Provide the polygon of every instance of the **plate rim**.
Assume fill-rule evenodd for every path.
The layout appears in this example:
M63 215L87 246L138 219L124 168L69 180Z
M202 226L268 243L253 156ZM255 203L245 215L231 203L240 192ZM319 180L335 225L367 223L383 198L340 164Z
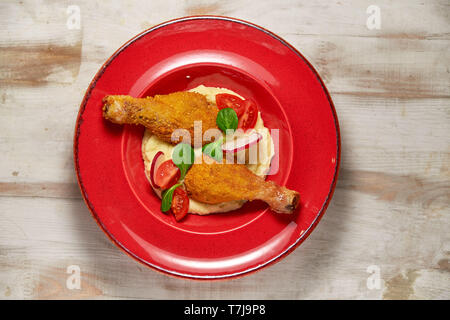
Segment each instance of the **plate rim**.
M334 193L339 173L341 157L341 143L339 122L335 107L330 95L324 83L319 74L308 60L293 46L281 37L259 25L240 19L226 16L214 15L192 15L177 18L166 21L149 28L141 32L127 41L121 46L104 62L91 81L85 93L77 115L74 132L73 149L74 168L76 173L77 183L82 195L84 201L96 223L108 237L119 249L138 262L162 274L177 278L202 281L235 279L261 270L279 261L284 258L297 248L310 234L324 215ZM259 265L238 272L219 275L198 275L168 270L159 266L146 261L133 253L124 245L114 237L99 218L95 210L90 202L81 178L78 155L78 150L80 130L83 114L92 91L110 63L122 52L130 45L139 39L152 32L168 25L192 20L219 20L242 24L249 27L259 30L270 36L288 48L302 60L307 65L318 81L327 98L333 117L336 134L336 162L334 170L333 179L324 202L311 224L288 248L274 257Z

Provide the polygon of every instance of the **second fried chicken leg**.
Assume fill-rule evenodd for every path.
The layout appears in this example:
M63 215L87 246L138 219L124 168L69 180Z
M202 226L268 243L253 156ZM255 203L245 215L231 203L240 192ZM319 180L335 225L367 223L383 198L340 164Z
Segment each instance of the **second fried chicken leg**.
M239 200L261 200L267 203L273 211L281 213L292 213L298 205L299 201L299 193L278 185L272 181L266 181L261 177L256 175L248 169L245 165L239 164L224 164L211 161L207 163L204 161L201 163L194 163L188 172L184 180L187 192L193 199L204 203L215 204L228 201Z

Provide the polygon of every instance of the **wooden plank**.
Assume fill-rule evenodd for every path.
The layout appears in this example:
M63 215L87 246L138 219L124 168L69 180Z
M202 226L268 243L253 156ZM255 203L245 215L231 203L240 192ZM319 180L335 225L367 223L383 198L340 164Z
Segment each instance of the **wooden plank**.
M450 129L449 113L447 107L448 99L402 99L388 100L378 97L368 97L332 94L339 115L342 140L342 166L343 170L371 171L399 175L411 175L419 177L430 177L432 181L438 182L448 180L450 156L448 146L448 133ZM20 89L10 89L3 103L0 103L3 113L0 119L0 152L4 155L0 169L0 181L7 183L76 183L73 166L72 143L75 120L78 106L71 94L58 95L59 89L47 87L47 91L55 94L52 105L47 104L47 97L39 95L39 88L29 88L24 95ZM73 92L80 100L82 93Z
M77 184L75 183L61 183L56 182L38 183L24 183L4 182L0 182L0 196L9 196L32 197L59 198L70 198L79 199L81 198L81 194Z
M3 243L0 258L0 294L10 287L8 298L73 298L77 297L138 298L243 298L249 295L255 298L381 298L385 293L387 298L395 298L397 288L408 287L427 298L439 298L448 293L449 283L443 280L448 268L449 248L445 246L448 240L448 221L444 224L439 215L428 216L418 207L414 208L405 203L380 201L374 197L343 188L338 188L333 202L323 220L309 239L291 255L276 265L250 276L231 281L213 283L197 282L168 278L137 263L113 246L97 226L80 200L62 199L4 198L0 200L0 242ZM66 272L69 265L79 265L82 273L82 290L69 290L65 285L68 276ZM365 284L369 275L366 270L369 265L380 266L383 283L379 290L369 290ZM415 272L415 281L400 281L403 273ZM432 276L433 290L427 290L427 281ZM447 209L443 208L437 213L443 214ZM23 292L24 287L32 292ZM40 219L34 219L37 212ZM421 283L421 274L425 277ZM374 239L381 239L374 244Z
M395 39L343 37L322 37L313 40L299 36L291 43L306 56L317 69L320 75L331 92L351 95L383 97L390 99L415 98L448 98L450 76L448 66L450 61L449 42L444 40Z
M264 8L273 4L268 0L250 15L243 17L266 26L273 26L272 30L293 43L316 67L331 91L359 95L368 93L389 98L422 97L448 97L448 82L450 78L448 67L450 57L448 40L450 32L447 21L448 3L439 1L426 6L419 2L391 6L382 28L376 31L368 30L365 24L367 17L365 4L346 3L330 5L326 2L306 8L286 3L263 14ZM112 24L109 17L117 12L119 4L115 2L108 6L99 8L99 4L94 2L80 5L84 30L96 30L96 33L85 32L81 40L81 30L67 30L65 23L67 18L66 5L55 3L47 10L55 10L58 15L35 17L27 6L17 8L14 4L6 4L6 9L0 13L1 23L6 27L0 42L0 52L3 62L0 66L1 82L6 85L41 85L48 82L71 83L76 77L81 62L92 65L92 69L85 81L84 89L103 61L127 40L143 29L140 19L146 11L141 7L129 6L129 15L134 18L116 17L120 23ZM180 15L196 12L233 12L238 2L228 1L224 4L187 6L186 10L179 9ZM423 30L413 21L405 21L393 13L401 11L403 16L413 15L419 12L433 14L433 19L428 25L431 29ZM30 23L11 26L14 17L11 8L24 15ZM280 15L285 15L289 7L289 15L283 24L276 23ZM31 22L37 31L38 37L29 32ZM11 63L17 53L22 63ZM163 21L162 17L146 26ZM313 25L316 33L305 27ZM270 19L263 18L270 12ZM155 7L162 4L156 0ZM310 19L315 19L314 25Z

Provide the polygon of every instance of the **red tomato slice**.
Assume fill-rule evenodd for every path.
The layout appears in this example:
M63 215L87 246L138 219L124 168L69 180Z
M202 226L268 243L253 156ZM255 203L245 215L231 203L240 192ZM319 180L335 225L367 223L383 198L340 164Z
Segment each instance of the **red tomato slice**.
M253 129L257 121L258 114L258 110L256 104L253 100L248 99L244 101L245 103L245 110L242 116L239 118L238 127L239 128L243 129L245 131L249 129Z
M183 188L179 187L175 189L173 196L171 207L173 213L175 217L176 221L180 221L182 219L187 215L189 207L189 199L187 193Z
M221 109L228 108L232 108L236 113L239 118L244 112L245 110L245 101L234 95L230 94L222 93L224 94L217 94L216 97L216 103L218 108Z
M172 160L168 160L161 163L161 165L156 169L155 180L155 184L163 190L168 189L176 183L180 177L180 171L178 167L174 164Z

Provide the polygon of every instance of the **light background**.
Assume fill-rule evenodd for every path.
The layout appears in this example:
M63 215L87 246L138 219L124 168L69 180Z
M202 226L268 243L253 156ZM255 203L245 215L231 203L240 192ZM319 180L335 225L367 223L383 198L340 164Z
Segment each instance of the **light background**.
M345 299L450 299L450 215L450 149L449 145L450 103L450 7L448 1L343 1L272 1L264 0L188 1L153 0L149 1L1 1L0 9L0 299L144 298L157 299L323 299L330 298ZM280 262L259 272L236 280L216 282L196 282L168 277L145 267L128 257L112 244L95 223L81 198L74 172L72 154L73 132L79 105L90 81L104 61L127 40L145 29L169 19L193 14L218 14L244 19L262 26L283 37L305 55L322 77L332 96L340 121L342 140L342 159L340 175L334 197L324 217L310 237L291 254ZM66 287L67 269L72 264L81 268L81 290L70 290ZM381 11L381 29L369 30L366 25L368 5L377 5ZM81 11L81 29L67 29L68 5L78 5ZM369 265L380 269L380 289L367 287Z

